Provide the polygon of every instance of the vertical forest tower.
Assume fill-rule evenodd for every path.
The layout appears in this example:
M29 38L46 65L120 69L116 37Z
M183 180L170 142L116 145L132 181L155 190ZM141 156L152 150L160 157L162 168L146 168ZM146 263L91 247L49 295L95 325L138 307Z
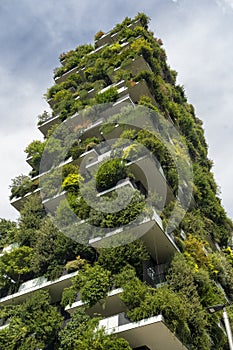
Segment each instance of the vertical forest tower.
M221 205L213 177L201 120L196 117L193 106L187 102L183 87L176 84L176 72L167 65L162 42L148 28L148 16L139 13L134 19L127 18L107 33L99 32L95 35L94 46L87 44L60 55L61 66L54 73L55 84L47 90L46 97L52 113L44 112L39 118L38 127L44 137L44 141L33 141L26 149L27 161L33 168L28 176L20 176L12 181L11 203L21 214L15 234L8 234L0 259L9 266L9 260L12 256L16 264L4 273L0 301L2 324L0 331L0 341L8 349L131 349L139 350L228 349L221 311L212 316L207 314L206 307L216 304L225 304L233 300L233 278L232 225ZM178 199L189 196L186 206L176 211L182 215L171 230L169 226ZM64 232L56 224L72 220L72 212L75 219ZM67 151L58 162L57 156L71 139ZM179 178L185 175L189 166L192 176L181 183ZM179 157L180 163L176 163L172 150ZM176 134L183 143L183 148L177 143ZM148 123L154 127L156 134L148 129ZM49 212L53 212L55 221L50 218ZM17 330L17 321L22 331ZM187 147L189 156L184 152ZM179 164L183 167L179 173Z

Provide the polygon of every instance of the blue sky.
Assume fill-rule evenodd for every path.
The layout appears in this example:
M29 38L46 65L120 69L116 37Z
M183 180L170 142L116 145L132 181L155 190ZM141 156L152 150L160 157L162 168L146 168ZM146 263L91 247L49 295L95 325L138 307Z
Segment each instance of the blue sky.
M113 1L79 0L39 0L1 0L0 7L0 134L1 179L0 184L0 217L15 219L19 216L17 211L11 207L8 200L10 180L21 173L27 174L30 170L25 161L26 156L23 150L34 139L43 139L37 128L37 115L49 108L42 96L53 83L53 69L59 65L58 55L87 42L93 43L94 34L99 30L107 31L127 16L132 17L139 12L144 12L151 17L150 29L163 41L170 66L178 72L178 82L184 85L189 102L193 104L197 114L204 122L205 133L209 147L209 156L214 162L214 174L220 189L223 204L229 215L233 218L233 198L232 194L233 164L232 159L233 137L233 31L233 0L117 0Z

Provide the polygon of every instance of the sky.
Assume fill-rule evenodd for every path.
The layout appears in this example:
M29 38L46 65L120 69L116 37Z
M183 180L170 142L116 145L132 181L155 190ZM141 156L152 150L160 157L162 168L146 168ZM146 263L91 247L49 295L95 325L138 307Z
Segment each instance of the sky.
M107 31L126 17L133 17L139 12L144 12L151 18L150 27L156 37L162 39L167 55L169 65L178 72L178 83L184 86L189 103L193 103L197 116L204 121L205 134L209 147L209 157L214 163L213 171L217 182L222 203L229 216L233 219L233 198L232 194L233 164L232 150L233 146L233 19L233 0L100 0L65 0L0 0L0 156L1 164L0 187L0 218L16 220L20 214L9 204L10 185L11 179L21 174L29 174L30 168L26 161L25 147L33 140L43 140L42 134L37 130L37 116L50 108L44 98L47 88L53 85L53 68L60 66L58 58L60 54L85 43L93 43L94 34L100 30Z

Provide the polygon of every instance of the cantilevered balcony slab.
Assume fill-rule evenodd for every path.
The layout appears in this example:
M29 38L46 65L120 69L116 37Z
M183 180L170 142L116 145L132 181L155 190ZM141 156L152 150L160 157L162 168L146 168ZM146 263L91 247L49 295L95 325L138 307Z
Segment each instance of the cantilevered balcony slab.
M135 181L140 181L147 190L147 192L155 190L158 194L164 201L166 204L175 198L174 197L171 188L167 182L167 181L162 168L156 159L146 156L142 156L137 159L130 162L126 164L130 169L130 171L135 175Z
M132 172L135 178L135 182L140 182L147 191L147 193L151 191L155 191L162 199L165 204L169 203L169 202L175 198L170 187L166 179L161 166L160 165L157 160L152 158L148 156L142 156L137 159L130 162L126 163L126 166L130 168L130 172ZM96 169L104 159L105 160L111 159L111 151L107 151L107 152L94 158L93 160L86 165L86 169L91 173L96 172Z
M100 94L104 93L105 92L111 88L114 87L118 89L119 89L124 86L125 86L125 80L122 80L116 83L114 83L105 87L98 92Z
M136 75L142 71L152 71L151 67L150 66L144 58L143 56L139 56L138 58L134 59L127 65L122 68L131 71L133 75Z
M10 203L16 210L20 211L23 207L25 203L29 197L35 196L37 195L38 197L40 193L40 189L38 187L35 191L27 193L25 196L17 198L13 198L10 202Z
M69 75L74 74L72 73L77 73L79 69L77 65L76 67L73 68L61 75L62 76L57 77L54 79L56 83L60 83L65 81Z
M55 125L57 125L61 123L61 121L59 117L59 115L58 115L51 117L44 121L43 124L39 125L38 124L38 128L44 136L47 136L48 131Z
M104 300L104 305L99 302L90 308L86 308L86 313L91 316L95 315L96 314L102 315L104 317L108 317L116 314L120 312L124 312L126 311L126 307L125 305L120 298L120 294L123 292L122 288L118 288L113 290L109 292L107 297L105 301ZM80 300L80 295L78 299L78 300L71 305L66 306L65 311L69 312L71 315L81 307L86 307L85 303Z
M127 340L132 348L136 348L146 346L151 350L188 350L168 327L163 319L162 315L160 315L146 319L136 322L130 322L123 314L119 314L108 318L104 319L99 322L99 327L104 327L107 334L114 334Z
M103 34L99 39L95 41L95 47L98 48L104 45L112 44L113 42L112 36L110 32L106 32L108 33Z
M8 323L6 324L5 324L1 326L0 327L0 331L4 330L5 328L9 327L9 323Z
M60 202L64 199L65 199L66 191L62 191L64 192L59 193L52 197L44 199L42 202L46 209L53 213L55 212Z
M33 157L32 156L28 156L26 159L26 161L32 168L33 164L32 161L33 161Z
M133 75L134 76L135 76L142 71L147 71L151 72L152 71L150 66L144 58L143 56L139 56L138 58L132 59L132 61L126 65L121 67L121 66L116 68L110 73L109 74L110 79L113 80L114 77L118 71L118 70L122 70L121 69L130 71Z
M119 32L112 33L112 30L104 34L98 39L95 42L95 47L97 48L99 47L107 44L108 45L118 41L119 39ZM140 20L135 20L137 21L134 21L128 25L126 26L131 29L132 29L136 26L140 26L141 24Z
M104 191L98 193L97 196L98 197L104 196L109 194L114 191L118 191L116 190L123 188L125 189L127 187L131 189L136 189L136 188L129 179L125 179L125 180L120 181L120 183L119 183L115 186L111 188Z
M53 281L49 281L44 277L40 277L26 282L22 284L17 292L13 294L7 296L0 299L0 307L7 305L14 304L19 304L23 302L36 291L41 290L48 290L50 294L51 298L51 303L55 303L61 300L62 293L65 288L71 286L71 279L79 272L75 271L75 272L65 275Z
M156 104L156 102L150 90L146 81L144 80L142 80L138 82L137 81L135 85L130 88L129 89L129 93L131 98L134 103L138 102L140 100L141 96L147 96L151 98L153 104Z
M143 241L149 253L154 260L157 264L161 264L165 263L177 252L179 252L179 249L176 245L174 241L173 236L164 231L161 219L155 211L152 218L145 216L143 220L134 226L130 226L129 228L120 227L112 230L103 237L96 237L89 240L89 244L97 249L103 247L111 247L120 244L124 244L128 243L134 239L139 239Z

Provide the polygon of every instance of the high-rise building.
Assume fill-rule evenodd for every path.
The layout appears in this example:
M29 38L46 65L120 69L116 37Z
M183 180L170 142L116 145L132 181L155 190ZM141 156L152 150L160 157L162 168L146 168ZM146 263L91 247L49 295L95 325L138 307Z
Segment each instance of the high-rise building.
M157 39L148 29L148 16L139 13L134 19L127 18L107 33L100 31L95 36L94 45L82 45L60 56L61 67L54 71L55 85L48 89L46 96L52 112L39 116L38 127L44 137L44 141L33 141L26 149L27 161L33 168L28 176L20 176L12 181L11 203L21 214L18 226L2 220L0 230L5 229L1 243L3 250L0 258L1 284L2 288L0 302L2 322L0 337L0 346L11 349L133 349L141 350L227 349L226 335L221 320L221 312L211 315L207 314L206 307L216 304L226 304L233 299L233 253L231 249L232 225L220 203L207 152L207 147L201 122L185 95L183 87L176 83L176 73L166 64L166 56L161 39Z

